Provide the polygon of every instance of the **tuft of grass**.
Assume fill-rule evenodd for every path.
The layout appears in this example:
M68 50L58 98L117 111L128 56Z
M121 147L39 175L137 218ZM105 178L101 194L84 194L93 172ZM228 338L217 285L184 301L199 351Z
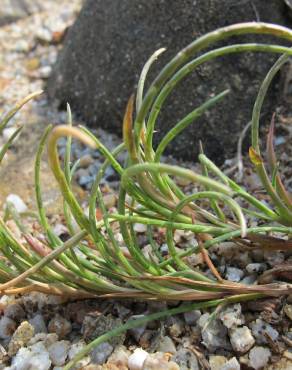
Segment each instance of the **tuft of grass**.
M68 125L48 126L40 142L35 161L35 184L38 213L38 220L46 236L46 243L28 234L22 223L23 215L19 215L11 205L6 209L5 220L0 219L0 250L7 262L0 260L0 290L2 294L24 293L32 290L78 298L96 297L194 301L195 303L144 318L144 322L196 308L215 307L219 305L264 297L291 294L292 285L279 283L260 285L246 285L223 280L208 256L208 248L229 239L252 247L281 250L292 249L289 237L292 233L292 200L282 181L273 145L274 125L272 121L267 140L268 169L260 149L259 126L262 104L273 78L292 53L292 48L274 44L250 43L235 44L209 50L216 42L241 34L266 34L292 41L292 30L277 25L251 22L238 24L222 28L202 36L180 51L161 71L144 94L144 86L148 71L154 61L165 49L160 49L152 55L143 68L138 86L136 101L131 97L126 109L123 125L123 143L111 151L102 144L99 139L84 127L72 127L71 111L68 105ZM255 52L283 54L272 67L262 83L254 106L251 123L252 133L252 143L249 151L250 159L269 199L268 204L262 202L225 174L201 151L199 161L202 167L202 175L185 168L161 163L160 159L168 144L207 110L220 103L230 91L223 91L193 110L176 124L163 138L156 149L152 146L157 118L168 97L179 82L201 64L225 55L243 52ZM88 199L89 215L85 214L72 189L72 177L79 163L71 164L70 157L72 138L77 139L101 152L105 160L96 177ZM64 215L71 237L65 242L55 235L47 218L42 199L40 164L46 142L50 166L64 198ZM121 178L117 212L111 213L106 208L100 188L100 183L107 166L112 166ZM98 338L81 352L65 369L69 369L95 345L134 326L142 324L138 319ZM173 235L175 230L192 231L199 245L178 251L175 245ZM144 255L138 244L134 229L134 223L145 223L152 251L148 257ZM185 257L199 252L215 277L210 278L203 272L192 267ZM154 228L165 229L169 255L166 259L162 257L152 234ZM5 128L9 121L26 102L38 96L38 92L29 96L14 107L0 122L0 132ZM198 185L200 190L187 196L173 178L182 177ZM5 222L9 218L14 218L26 242L21 242L14 236ZM58 138L67 137L65 164L61 165L57 149ZM112 225L118 223L128 253L124 252L114 234ZM17 135L18 130L0 151L0 162ZM116 158L124 150L129 155L126 161L122 166ZM246 215L251 215L258 220L258 226L249 226ZM95 216L101 212L103 216L101 220Z

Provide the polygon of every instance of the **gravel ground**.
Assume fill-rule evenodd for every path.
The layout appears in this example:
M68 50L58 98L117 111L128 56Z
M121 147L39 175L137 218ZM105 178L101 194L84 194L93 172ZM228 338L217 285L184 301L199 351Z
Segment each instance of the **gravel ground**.
M284 299L276 298L225 307L219 310L215 320L206 325L211 312L198 310L140 327L95 348L76 368L89 370L102 369L203 369L222 370L253 369L292 369L292 327L292 296ZM92 339L130 318L160 311L168 306L164 302L148 303L129 301L113 301L91 300L79 302L71 302L39 293L33 293L22 296L1 296L0 301L0 369L26 370L31 369L38 370L59 369ZM82 0L45 0L34 3L24 12L11 16L10 1L6 3L6 19L0 29L0 87L1 91L0 113L4 112L18 100L30 92L42 89L62 44L63 36L77 14ZM8 154L0 174L0 205L2 209L8 195L18 209L33 208L32 160L38 139L47 122L65 122L66 114L50 107L44 96L36 101L27 105L0 137L0 146L18 126L19 122L26 122L27 126L16 144ZM225 279L255 285L262 272L282 263L292 263L289 253L254 252L241 249L233 243L225 242L211 250L210 256ZM103 160L99 152L90 150L75 142L72 149L73 160L80 159L80 164L75 176L77 190L85 208L87 191L91 188L93 179ZM288 109L280 108L277 117L278 134L276 146L288 186L292 191L291 154L292 120ZM66 237L67 231L63 224L59 208L60 200L55 184L43 160L43 185L47 209L56 233ZM244 157L244 169L242 173L238 171L236 158L225 162L224 169L232 173L249 189L255 192L264 200L264 196L260 191L258 182ZM103 181L103 189L106 206L111 210L115 210L118 179L114 171L109 168ZM109 149L113 149L120 140L113 135L98 129L97 134ZM176 231L175 242L178 247L194 242L193 235ZM147 241L144 225L135 225L141 246L146 249ZM158 229L155 237L163 254L168 253L163 234ZM191 260L192 265L204 269L202 259L198 255ZM185 182L180 184L187 193L193 190L192 185ZM198 165L191 163L182 164L198 171ZM60 141L60 155L64 154L64 142ZM0 12L0 19L5 16L5 5ZM178 162L169 157L163 160L172 163ZM171 306L178 306L180 302L174 302Z

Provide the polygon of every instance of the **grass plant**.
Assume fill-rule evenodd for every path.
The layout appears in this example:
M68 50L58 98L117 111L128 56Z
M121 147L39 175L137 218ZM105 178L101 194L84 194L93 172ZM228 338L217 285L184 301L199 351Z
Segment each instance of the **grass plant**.
M255 248L283 250L291 249L292 219L292 200L282 181L273 145L274 125L272 121L267 140L267 166L260 148L259 125L263 101L274 77L292 53L292 49L278 44L250 43L241 43L210 49L216 42L241 34L268 35L292 41L292 30L277 25L251 22L227 26L202 36L180 51L160 72L144 94L144 84L149 69L154 61L165 49L160 49L146 62L139 81L136 100L131 96L126 109L123 125L123 143L111 151L102 144L99 139L85 128L72 126L71 112L68 106L68 125L48 126L41 140L35 162L35 186L39 221L46 236L46 243L27 233L22 221L24 215L18 215L11 205L6 210L5 220L0 218L0 246L2 255L7 261L0 259L0 289L2 294L17 294L34 290L76 298L131 298L147 300L177 300L194 302L186 305L141 319L144 322L196 308L215 307L219 305L265 297L291 294L292 286L281 282L259 285L246 285L223 280L208 255L208 248L219 243L229 240ZM270 201L265 204L225 174L201 151L199 158L203 173L196 173L187 168L161 163L161 157L169 143L206 111L219 104L230 91L224 91L211 98L184 117L168 132L155 149L152 144L157 118L168 97L178 84L200 65L225 55L243 52L277 53L282 55L269 71L260 88L252 113L250 159ZM72 178L79 163L71 164L70 155L72 137L101 152L105 159L96 177L88 200L90 215L86 215L72 189ZM55 235L47 218L42 199L40 165L46 142L50 166L64 198L64 214L71 237L65 242ZM104 204L100 183L107 166L112 166L121 178L118 200L117 213L109 212ZM79 358L103 341L141 323L137 319L97 339L64 368L70 369ZM138 244L134 229L135 222L147 225L152 254L145 256ZM178 251L173 236L175 230L192 231L198 244ZM160 228L165 230L169 256L163 259L153 237L153 228ZM191 266L186 258L194 253L201 253L214 278ZM35 92L26 98L4 116L0 124L0 133L23 105L40 94ZM185 178L197 185L200 190L187 196L174 180L178 177ZM67 137L67 146L64 164L60 163L57 147L58 139L63 136ZM21 230L24 241L19 241L4 221L12 217ZM112 224L118 225L128 252L124 252L113 231ZM8 141L0 151L0 161L21 131L22 126ZM127 161L122 166L116 158L124 150L128 155ZM250 226L247 219L251 216L257 219L259 226ZM104 217L100 220L95 216L101 212Z

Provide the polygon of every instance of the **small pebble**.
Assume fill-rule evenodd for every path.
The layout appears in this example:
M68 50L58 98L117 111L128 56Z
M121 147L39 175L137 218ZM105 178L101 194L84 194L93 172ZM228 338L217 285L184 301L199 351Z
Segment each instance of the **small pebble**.
M207 314L202 315L198 321L198 326L202 329L202 333L201 333L203 341L202 343L211 351L213 351L220 348L224 349L228 349L231 347L227 341L227 330L219 320L213 317L209 323L208 321L211 314L205 313Z
M241 312L241 305L239 304L236 304L229 306L220 312L219 317L223 324L229 329L233 327L239 326L243 324L244 322L244 318Z
M108 342L104 342L97 346L92 350L90 354L91 360L92 363L101 365L105 363L106 362L113 351L114 347L109 343Z
M235 357L232 358L225 363L220 370L240 370L240 365Z
M15 331L12 337L8 347L8 353L10 357L14 355L20 348L26 346L27 344L33 336L34 334L34 329L30 323L26 321L23 321L18 327Z
M264 263L251 263L246 266L246 271L251 274L252 273L257 273L265 271L267 269L267 265Z
M245 353L254 345L255 341L255 340L252 335L250 330L247 326L243 326L243 327L232 329L231 330L229 334L230 336L230 341L232 346L235 351L241 353Z
M24 347L20 348L16 355L12 359L11 367L6 370L49 370L51 366L51 361L49 357L49 354L43 344L41 342L33 345L27 348Z
M52 344L48 347L48 351L53 365L58 366L62 366L65 364L68 354L70 345L70 341L61 340L63 341L58 341Z
M72 360L77 354L79 352L85 347L86 343L82 340L78 342L71 345L70 349L68 354L69 360ZM81 368L81 369L85 366L90 362L90 356L85 356L76 364L76 368L78 369Z
M168 250L169 252L168 245L166 244L162 244L160 248L160 252L162 256L164 256L168 255Z
M52 67L48 65L46 66L44 66L39 69L39 72L40 78L45 79L49 78L49 75L50 77L52 71Z
M72 328L71 323L67 320L59 315L58 315L51 319L48 325L48 332L52 333L56 333L60 339L63 339L64 338L71 332Z
M79 161L79 167L82 168L86 168L94 162L94 160L90 154L86 154L82 156Z
M162 337L157 348L157 351L164 353L168 353L175 354L176 352L176 347L172 339L168 336L163 336L165 337Z
M251 326L252 332L254 336L256 339L257 344L267 344L268 342L266 338L265 333L269 336L272 341L276 341L278 339L279 335L278 331L272 327L272 326L261 319L258 319L252 323Z
M184 315L185 322L189 325L195 325L198 320L201 316L201 312L198 310L192 310L194 311L185 312Z
M36 37L38 41L45 43L50 43L52 40L52 34L50 30L46 28L39 28L36 32Z
M147 225L146 225L139 223L135 223L134 226L134 231L138 233L145 233L147 230Z
M264 368L268 363L271 356L271 353L269 349L264 347L257 346L253 348L252 348L250 352L249 353L249 363L252 368L257 370L258 369Z
M30 43L23 39L21 40L19 40L14 44L13 49L14 50L17 52L23 53L27 53L30 49Z
M255 283L257 281L258 275L254 273L254 274L249 275L243 278L240 282L241 283L247 285L251 285Z
M60 223L56 224L53 228L53 231L56 236L60 237L64 235L68 235L68 230L66 226Z
M172 358L172 361L179 365L180 370L200 370L197 358L191 351L184 348L179 348L181 349L177 351Z
M34 317L29 320L29 322L34 328L34 330L35 334L40 333L47 333L47 330L45 322L43 316L40 314L36 314Z
M127 369L128 365L128 359L130 355L130 351L125 348L127 347L120 345L118 345L114 350L107 362L108 365L113 365L117 367L119 369Z
M86 175L85 177L84 175L79 178L79 182L80 186L91 186L91 185L93 181L93 180L92 176Z
M27 207L23 200L16 194L9 194L6 199L6 201L12 203L18 213L21 213L27 211Z
M184 329L184 323L180 318L176 317L172 317L168 319L169 325L168 329L169 333L172 337L178 337L183 333Z
M4 316L5 316L18 321L24 318L25 317L25 313L22 307L22 306L17 303L15 303L7 306L4 310Z
M224 365L227 361L227 358L223 356L219 355L212 355L209 357L209 361L210 369L213 370L221 370Z
M130 329L129 332L135 339L138 342L141 337L144 333L146 329L147 324L143 325L141 325L141 326ZM140 318L144 316L145 315L137 315L130 317L130 319Z
M105 204L105 205L108 209L114 207L116 204L117 199L115 194L111 193L113 194L107 194L103 196L103 200Z
M279 136L275 137L275 146L277 146L285 143L286 141L285 137L283 136Z
M233 267L227 267L226 272L226 278L231 281L235 282L239 282L243 277L244 276L244 272L240 269Z
M15 296L11 295L2 295L2 297L0 299L0 305L1 309L4 309L10 305L14 304L15 302Z
M169 354L164 354L160 352L155 352L157 353L150 354L146 359L143 368L143 370L180 370L179 366L175 363L173 361L169 361Z
M2 316L0 320L0 339L7 339L11 337L16 329L17 326L15 321L5 316Z
M144 364L149 354L141 348L137 348L130 356L128 359L128 366L129 370L141 370L144 368Z

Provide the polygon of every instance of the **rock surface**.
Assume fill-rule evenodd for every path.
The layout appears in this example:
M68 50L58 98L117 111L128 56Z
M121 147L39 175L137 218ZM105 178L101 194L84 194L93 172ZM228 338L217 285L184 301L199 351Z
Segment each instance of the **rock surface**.
M189 43L204 33L233 23L257 20L282 24L289 22L285 17L284 2L276 0L270 0L268 8L265 1L259 0L241 2L226 0L184 0L177 2L146 0L135 2L127 0L118 1L87 0L74 26L69 31L62 51L47 86L49 96L61 105L70 102L73 111L80 114L88 124L105 128L121 133L122 118L128 98L133 93L143 66L152 53L159 48L166 47L167 49L152 68L148 81L152 80L160 69L179 51ZM169 153L187 159L194 159L199 150L198 139L203 141L207 155L220 162L235 152L239 133L251 118L251 111L259 84L275 59L275 55L254 55L247 53L225 57L201 66L188 78L177 86L176 91L166 100L166 108L159 117L155 137L156 142L180 119L212 95L229 88L233 91L223 101L181 134L169 148ZM275 109L277 90L273 89L267 106L271 110ZM250 36L233 41L263 41L267 38Z

